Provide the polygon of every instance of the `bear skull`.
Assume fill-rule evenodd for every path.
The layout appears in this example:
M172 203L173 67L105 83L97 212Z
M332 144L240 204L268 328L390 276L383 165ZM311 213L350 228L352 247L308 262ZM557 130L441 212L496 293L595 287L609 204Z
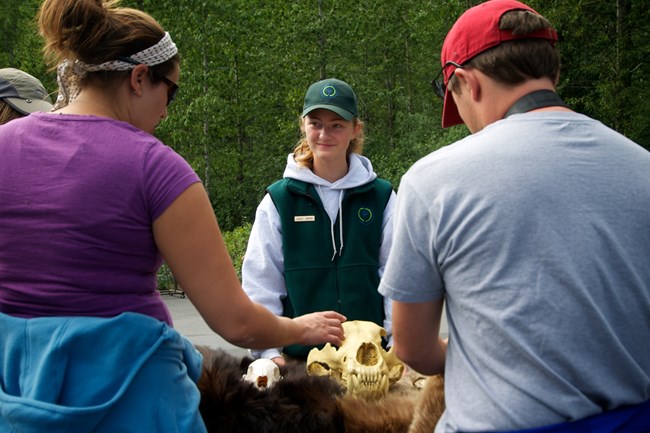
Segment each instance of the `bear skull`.
M337 349L328 343L320 350L315 348L310 351L307 360L307 369L310 375L327 375L339 382L346 390L346 394L371 400L379 399L387 394L390 386L401 378L404 366L395 355L392 348L387 352L381 345L381 337L386 335L384 328L372 322L366 321L348 321L343 323L345 338L344 344Z

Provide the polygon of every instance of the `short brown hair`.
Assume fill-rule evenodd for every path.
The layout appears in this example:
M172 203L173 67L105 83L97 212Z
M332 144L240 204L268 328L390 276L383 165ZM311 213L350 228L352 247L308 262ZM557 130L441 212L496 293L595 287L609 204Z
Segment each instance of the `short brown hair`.
M554 45L543 39L520 39L504 42L475 56L463 65L475 68L496 81L506 85L517 85L528 79L535 79L546 77L556 83L559 77L560 61L559 54ZM500 30L509 30L516 34L527 34L550 28L551 24L542 16L527 10L511 10L502 16L499 25ZM452 76L449 85L449 89L456 90L455 76Z

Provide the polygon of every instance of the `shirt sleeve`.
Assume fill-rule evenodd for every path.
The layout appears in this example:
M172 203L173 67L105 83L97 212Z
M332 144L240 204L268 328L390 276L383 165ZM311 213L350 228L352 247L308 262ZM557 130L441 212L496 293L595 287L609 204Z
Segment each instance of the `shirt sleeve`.
M444 288L440 272L438 267L434 236L436 225L435 219L431 214L431 205L424 202L411 182L408 172L402 179L397 197L393 231L393 242L385 270L378 289L383 296L402 302L428 302L442 297L444 293Z
M384 218L382 232L381 243L379 253L379 262L378 275L380 279L382 278L392 245L393 239L393 214L395 209L396 195L394 191L393 191L384 210ZM384 296L384 319L383 326L387 334L386 338L388 342L388 346L392 346L392 300Z
M242 267L242 285L244 290L253 301L262 305L279 317L283 313L283 300L288 295L284 278L284 263L281 224L278 212L268 193L260 203L257 209ZM270 358L280 355L281 348L263 350L251 350L251 355L255 358Z
M189 164L174 150L160 142L156 142L149 150L144 164L144 179L147 204L150 214L151 221L156 220L171 204L175 199L191 185L201 180Z

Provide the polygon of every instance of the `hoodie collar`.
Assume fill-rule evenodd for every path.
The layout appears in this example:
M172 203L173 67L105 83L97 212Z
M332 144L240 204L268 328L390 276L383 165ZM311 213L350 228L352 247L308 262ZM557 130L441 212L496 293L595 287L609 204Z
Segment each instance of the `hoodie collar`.
M289 154L287 158L287 162L283 176L285 178L290 178L313 184L317 186L327 187L332 189L345 190L357 187L368 183L374 180L377 176L369 159L363 156L356 154L349 154L348 159L349 166L347 175L334 182L330 182L317 176L311 169L300 166L295 162L293 154Z

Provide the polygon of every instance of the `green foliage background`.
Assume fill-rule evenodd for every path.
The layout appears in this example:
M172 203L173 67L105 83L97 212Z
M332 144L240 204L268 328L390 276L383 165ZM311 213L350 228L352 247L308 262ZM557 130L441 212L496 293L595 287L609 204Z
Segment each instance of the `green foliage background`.
M137 7L156 17L172 35L183 57L180 93L156 134L187 159L201 177L207 189L237 266L245 249L244 237L266 186L281 176L287 156L298 139L298 119L305 90L313 81L334 76L350 83L359 97L361 116L366 122L367 144L364 153L370 157L378 174L392 181L397 188L402 175L415 160L468 134L463 125L444 130L440 127L441 103L435 98L429 82L439 70L439 52L446 33L463 10L481 2L462 0L362 0L354 2L339 0L211 0L123 0L122 5ZM650 21L648 0L532 0L528 3L549 18L558 29L563 63L559 92L572 107L622 132L645 147L650 149L650 92L649 87ZM33 20L40 0L0 0L0 67L18 67L42 78L51 93L56 93L55 75L43 65L40 40Z
M228 248L230 257L238 276L241 282L241 272L244 255L245 254L252 225L251 223L244 223L244 224L232 230L223 232L224 241ZM164 264L158 271L158 286L160 290L174 291L181 290L177 284L170 269Z

